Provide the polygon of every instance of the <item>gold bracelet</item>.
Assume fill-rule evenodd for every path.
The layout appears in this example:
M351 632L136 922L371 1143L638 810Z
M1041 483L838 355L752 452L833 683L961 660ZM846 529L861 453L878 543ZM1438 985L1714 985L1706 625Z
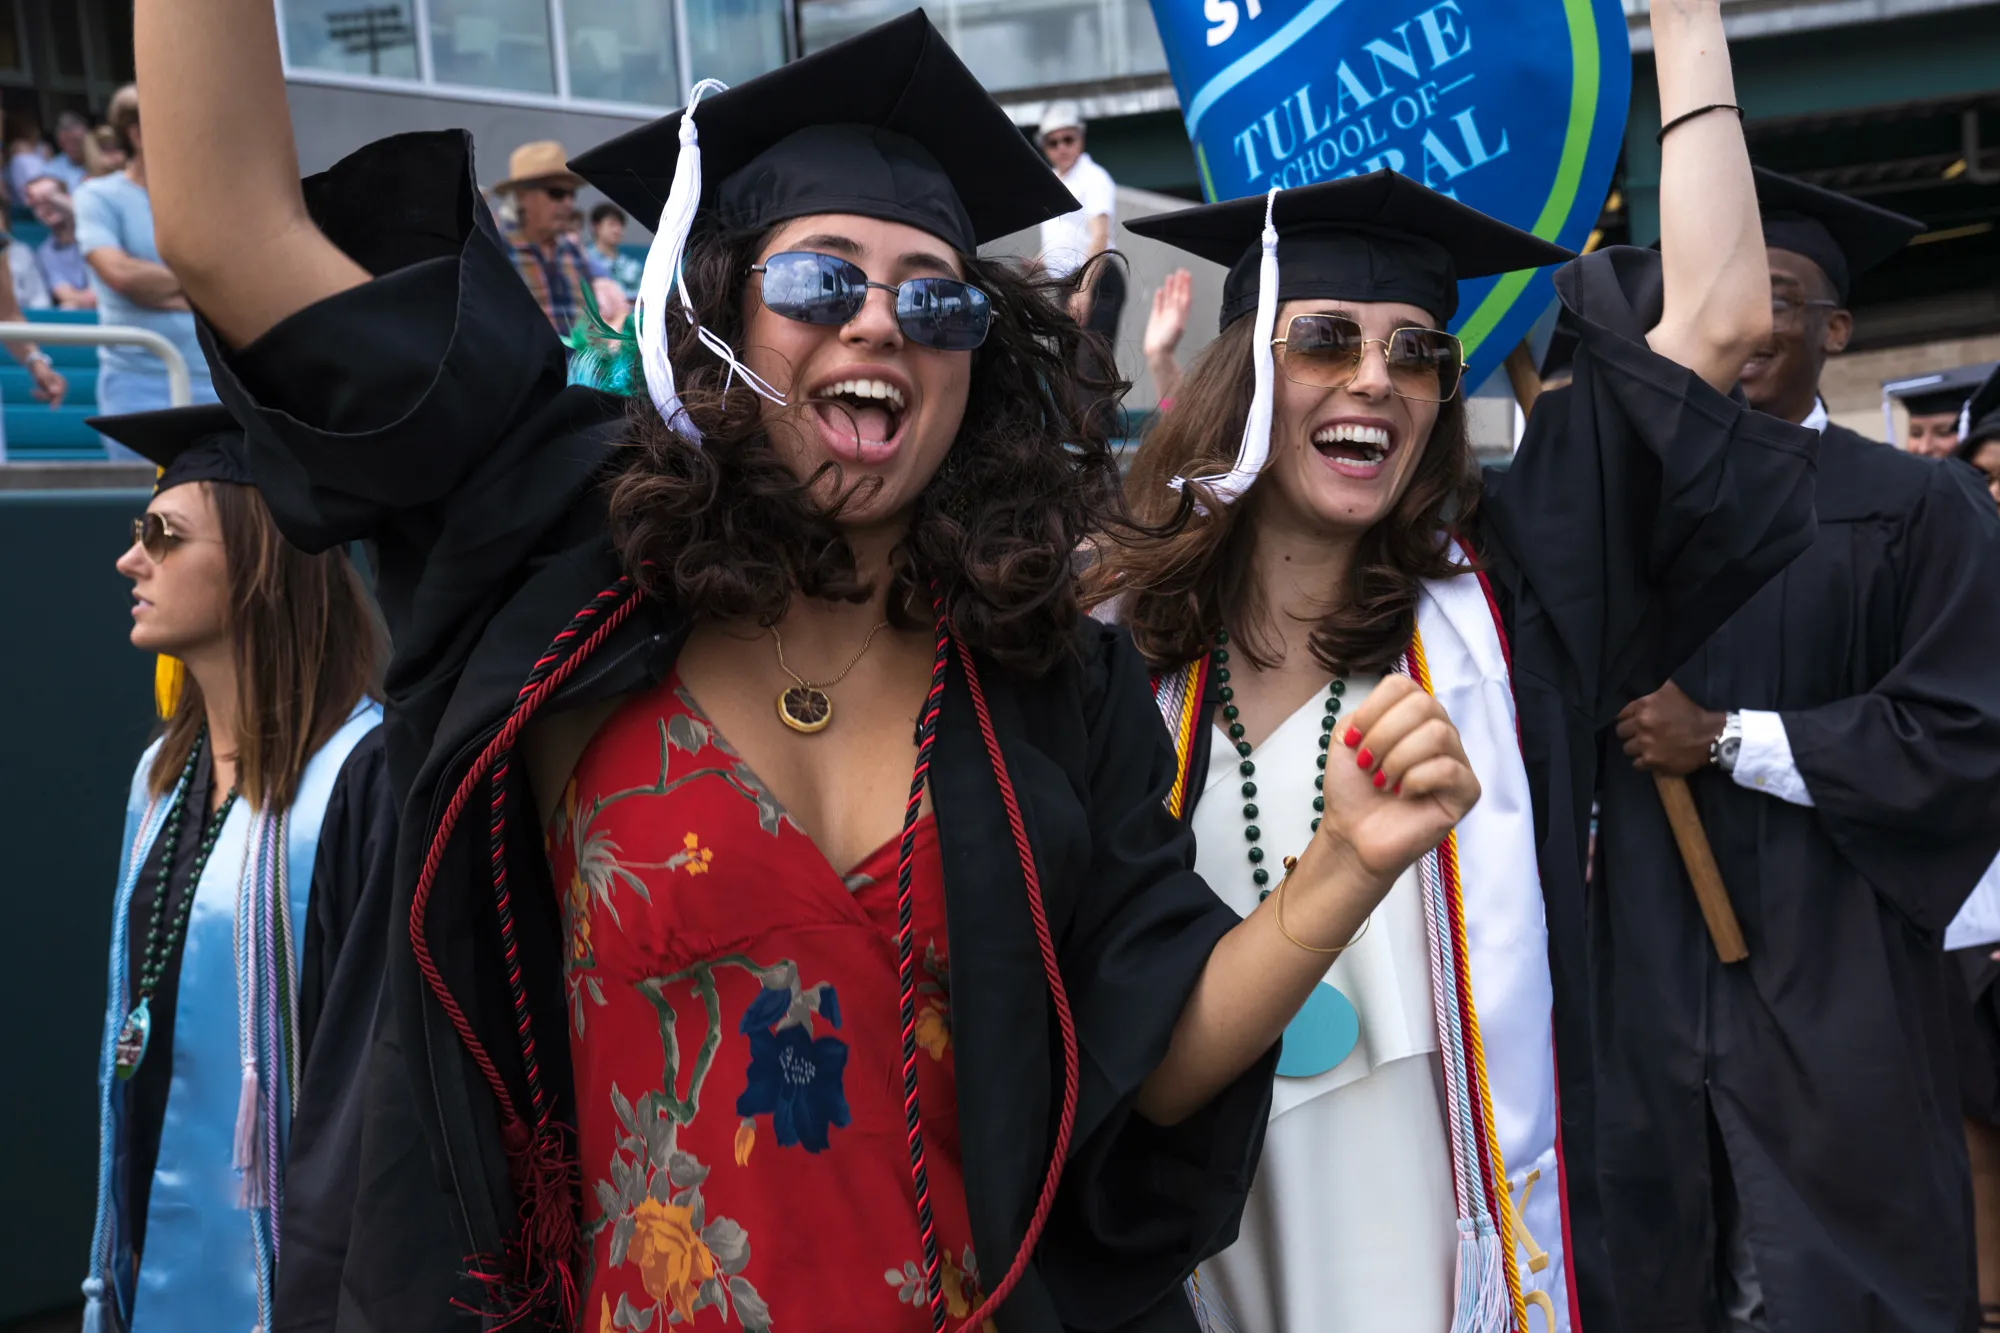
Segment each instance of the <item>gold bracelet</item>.
M1286 857L1283 861L1285 872L1273 897L1274 919L1278 928L1288 941L1310 953L1336 956L1353 947L1364 936L1372 921L1372 915L1364 920L1361 927L1351 939L1343 945L1329 948L1308 944L1291 933L1283 921L1282 912L1283 895L1291 874L1297 863L1297 857Z

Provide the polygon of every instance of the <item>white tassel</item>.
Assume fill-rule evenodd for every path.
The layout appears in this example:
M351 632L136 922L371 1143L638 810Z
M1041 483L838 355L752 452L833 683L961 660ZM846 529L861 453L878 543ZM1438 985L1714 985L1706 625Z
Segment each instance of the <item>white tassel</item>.
M249 1209L263 1206L261 1172L257 1169L258 1149L261 1143L259 1107L260 1103L258 1076L254 1066L247 1064L243 1067L232 1147L232 1167L242 1176L238 1206Z
M697 325L694 303L687 289L682 259L700 205L703 189L696 111L700 99L707 93L725 91L727 84L707 78L693 86L679 126L679 148L673 180L648 252L634 306L635 327L649 394L663 421L695 445L703 439L678 395L669 354L666 325L672 298L678 292L682 315L709 349L731 367L731 377L740 373L755 392L783 406L786 397L741 364L724 340Z
M1272 348L1279 300L1278 234L1274 222L1275 199L1280 191L1274 186L1267 195L1266 217L1261 236L1262 253L1259 266L1259 284L1252 349L1255 390L1232 471L1220 477L1194 479L1202 490L1226 505L1235 502L1255 481L1268 461L1273 412L1275 367ZM1178 477L1171 483L1177 490L1189 484L1191 479ZM1206 508L1198 503L1197 510L1206 513Z

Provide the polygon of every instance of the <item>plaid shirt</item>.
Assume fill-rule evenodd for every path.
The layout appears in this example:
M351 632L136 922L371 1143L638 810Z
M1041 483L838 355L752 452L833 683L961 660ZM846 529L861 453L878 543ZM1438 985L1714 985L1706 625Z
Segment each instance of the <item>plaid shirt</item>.
M584 316L583 293L591 280L591 267L582 248L568 235L556 237L553 257L515 231L508 234L516 269L560 335L568 335Z

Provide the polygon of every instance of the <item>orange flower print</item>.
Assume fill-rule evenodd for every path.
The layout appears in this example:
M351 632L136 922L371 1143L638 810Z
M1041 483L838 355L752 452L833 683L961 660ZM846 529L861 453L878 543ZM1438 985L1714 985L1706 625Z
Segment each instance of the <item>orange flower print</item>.
M941 1061L950 1046L950 1033L947 1009L941 1002L932 999L916 1017L915 1041L936 1061Z
M608 1296L608 1294L601 1297L600 1319L598 1333L614 1333L613 1318Z
M571 931L572 949L572 960L580 964L585 963L591 956L591 918L586 914L580 913L574 917Z
M681 860L681 867L691 875L699 875L709 872L713 858L713 850L700 846L700 839L697 833L690 831L684 836L683 843L684 850Z
M656 1300L672 1308L682 1322L692 1319L694 1302L701 1284L717 1274L716 1260L695 1229L691 1207L664 1204L648 1196L634 1211L635 1229L626 1255L640 1269L645 1290Z
M737 1166L746 1166L754 1148L756 1135L754 1120L746 1117L741 1120L734 1141L734 1158Z

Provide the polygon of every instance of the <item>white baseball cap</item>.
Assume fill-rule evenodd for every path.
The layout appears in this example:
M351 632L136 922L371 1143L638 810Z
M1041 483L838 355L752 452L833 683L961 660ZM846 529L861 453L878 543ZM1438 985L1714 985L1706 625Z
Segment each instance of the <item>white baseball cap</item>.
M1071 129L1083 130L1084 126L1077 104L1071 101L1059 101L1050 104L1046 109L1038 130L1038 139L1043 139L1060 130Z

